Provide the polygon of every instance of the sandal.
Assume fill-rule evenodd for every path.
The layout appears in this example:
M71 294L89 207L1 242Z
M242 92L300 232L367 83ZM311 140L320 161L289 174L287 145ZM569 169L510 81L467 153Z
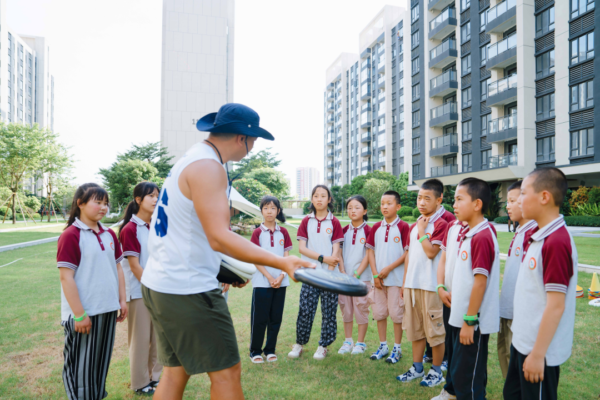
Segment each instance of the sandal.
M256 355L252 357L251 358L252 363L258 364L260 363L264 363L264 360L262 356L260 355Z
M267 360L267 362L276 362L278 359L276 355L274 354L270 354L266 356Z
M145 387L140 389L133 390L136 394L146 396L150 396L154 395L155 391L155 388L150 384Z

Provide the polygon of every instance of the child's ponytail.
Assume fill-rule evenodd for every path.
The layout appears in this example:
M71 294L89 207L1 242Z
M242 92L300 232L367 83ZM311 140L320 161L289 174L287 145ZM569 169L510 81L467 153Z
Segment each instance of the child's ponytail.
M140 198L140 204L148 194L149 196L156 191L160 192L159 188L155 183L146 181L140 183L135 186L133 193L133 199L128 205L126 209L124 218L119 228L119 240L121 240L120 236L123 228L129 223L132 217L139 212L140 206L137 202L135 198Z
M325 185L319 184L321 185L316 185L313 189L311 195L311 203L309 207L309 211L316 214L316 209L315 209L313 204L312 203L312 198L314 195L317 189L321 188L326 190L328 194L328 210L332 213L334 212L333 199L332 194L329 188Z

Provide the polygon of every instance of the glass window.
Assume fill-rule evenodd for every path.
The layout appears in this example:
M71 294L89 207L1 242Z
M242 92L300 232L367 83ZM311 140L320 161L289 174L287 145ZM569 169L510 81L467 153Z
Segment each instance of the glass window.
M470 55L461 59L461 74L463 75L467 74L471 72L471 57Z
M544 53L536 58L536 78L540 78L548 75L554 72L555 62L555 51L551 49L551 51Z
M594 155L594 129L585 129L575 132L571 132L571 157Z
M419 98L420 98L420 83L412 87L412 99L413 101Z
M415 127L419 126L420 124L420 112L418 111L416 111L412 113L412 126Z
M462 172L468 172L472 171L472 154L466 154L462 155Z
M412 61L412 75L413 75L419 72L420 68L419 56Z
M462 122L462 140L471 140L472 138L472 121Z
M489 114L481 117L481 136L487 136L488 124L489 116L490 116Z
M570 108L571 111L575 111L583 108L590 107L594 105L593 92L593 81L588 81L575 86L571 87Z
M469 22L462 26L461 29L461 43L464 43L470 40L471 36L471 23L469 20Z
M595 4L595 0L571 0L571 18L575 18L585 12L594 8Z
M486 169L490 167L491 149L487 150L481 151L481 157L482 169Z
M414 165L413 166L413 179L418 179L420 175L420 165L418 164Z
M420 151L420 138L413 138L412 141L412 150L413 154L419 153Z
M481 64L482 66L486 64L487 60L487 46L484 46L480 48L480 56Z
M411 9L411 24L418 20L419 18L419 5L417 5Z
M554 29L555 20L554 7L551 7L536 16L536 36L541 36Z
M555 102L554 93L538 98L537 99L537 103L536 107L537 119L538 121L543 119L550 118L555 116Z
M462 103L462 108L470 107L472 102L471 99L471 88L467 88L467 89L462 90L462 97L461 95Z
M480 32L481 32L485 31L487 22L487 11L484 11L484 12L480 14Z
M590 58L594 57L594 31L575 39L571 41L571 63L572 65Z
M412 48L413 48L419 45L419 31L416 31L416 32L412 34L411 39Z
M537 139L537 162L554 161L555 159L555 137L553 136Z
M466 9L470 7L470 0L461 0L461 11L465 11Z
M488 79L483 81L479 84L481 85L480 91L481 89L481 99L482 101L487 99L487 94L488 84L490 80L491 79Z

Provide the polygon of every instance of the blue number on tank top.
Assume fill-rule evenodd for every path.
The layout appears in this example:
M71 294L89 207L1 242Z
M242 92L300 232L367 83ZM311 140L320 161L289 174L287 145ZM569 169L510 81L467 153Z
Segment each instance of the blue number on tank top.
M168 226L168 217L163 206L159 204L157 215L157 220L155 224L155 229L157 236L162 237L167 236ZM168 206L168 197L166 189L163 189L160 201L164 206Z

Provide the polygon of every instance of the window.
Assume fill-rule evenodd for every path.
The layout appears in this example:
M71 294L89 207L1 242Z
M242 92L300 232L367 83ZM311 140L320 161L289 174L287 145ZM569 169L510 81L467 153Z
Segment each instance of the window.
M587 59L594 57L594 31L575 39L571 41L571 65L584 61Z
M545 34L554 29L555 19L555 11L554 7L551 7L536 16L536 36L540 36Z
M487 60L487 46L484 46L480 48L480 58L481 62L480 65L482 66L486 64Z
M411 43L413 49L419 45L419 31L414 32L411 37Z
M420 124L420 112L418 111L416 111L412 113L412 126L415 127L419 126Z
M537 99L537 107L536 105L537 113L537 119L538 121L543 119L550 118L555 116L555 104L554 93L538 98Z
M471 72L471 57L470 55L461 59L461 74L463 75L467 74Z
M420 66L419 58L419 56L412 61L412 75L414 75L419 72L420 69L419 64Z
M413 138L412 141L412 153L415 154L420 153L420 138Z
M485 31L487 22L487 11L484 11L484 12L480 14L480 32L481 32Z
M462 97L461 95L462 103L462 108L470 107L472 102L471 99L471 88L467 88L467 89L462 90Z
M575 111L584 108L590 107L594 105L593 92L593 81L588 81L572 87L570 88L571 92L570 101L570 110Z
M594 154L594 129L585 129L575 132L571 132L571 157L586 156Z
M471 22L469 22L467 23L461 27L461 44L466 42L470 40L471 36Z
M481 117L481 131L480 136L487 136L488 126L488 121L490 116L489 114Z
M555 161L555 137L553 136L537 139L537 162Z
M490 168L491 149L487 150L481 151L481 159L482 169L485 169Z
M470 7L470 0L461 0L461 11L465 11L466 9Z
M411 9L411 24L415 22L419 19L419 5L417 5Z
M413 101L420 98L420 83L412 87L412 99Z
M472 171L472 154L463 154L462 157L462 172L468 172Z
M463 141L472 139L472 121L462 122L462 139Z
M488 84L490 80L491 79L488 79L481 82L480 81L481 88L480 86L481 92L481 99L482 101L487 99L487 94Z
M545 53L541 55L536 58L536 78L540 78L548 75L554 72L555 62L555 50L550 51Z
M571 0L571 18L575 18L583 13L594 8L595 4L595 0Z
M413 179L418 179L420 175L420 165L418 164L414 165L413 166Z

